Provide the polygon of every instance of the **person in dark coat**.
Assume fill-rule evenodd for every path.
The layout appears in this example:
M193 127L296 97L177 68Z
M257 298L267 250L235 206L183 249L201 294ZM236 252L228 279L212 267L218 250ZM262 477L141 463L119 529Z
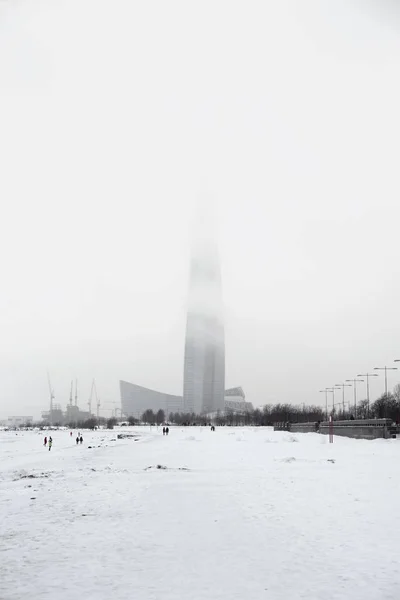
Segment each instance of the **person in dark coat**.
M45 437L44 440L44 445L46 448L47 444L47 437Z
M80 436L80 441L81 445L83 442L83 438L84 437Z
M169 427L166 427L166 435L170 434L169 433Z
M167 428L163 427L163 435L167 434L166 433L166 429Z
M76 439L76 443L78 446L79 442L79 437L77 437Z

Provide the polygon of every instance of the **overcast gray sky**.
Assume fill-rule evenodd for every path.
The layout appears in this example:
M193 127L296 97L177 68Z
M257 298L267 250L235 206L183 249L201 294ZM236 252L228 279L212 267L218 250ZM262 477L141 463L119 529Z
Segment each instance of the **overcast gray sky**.
M40 413L48 404L46 369L50 371L57 402L66 405L71 378L79 378L80 404L87 401L93 376L103 403L119 399L119 378L172 393L181 393L191 222L195 203L206 195L214 200L221 259L226 320L226 385L241 385L254 405L277 401L324 403L318 390L400 357L399 225L400 221L400 31L396 2L363 2L355 0L197 1L10 0L0 4L0 241L1 263L0 324L0 416ZM383 392L383 379L376 379L371 394ZM391 375L390 385L400 381L400 373Z

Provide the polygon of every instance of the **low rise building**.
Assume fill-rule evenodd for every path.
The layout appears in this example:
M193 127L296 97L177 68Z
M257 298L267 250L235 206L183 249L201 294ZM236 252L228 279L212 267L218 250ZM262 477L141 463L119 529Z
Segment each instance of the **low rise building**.
M6 421L5 425L11 428L25 426L31 426L33 422L33 416L9 416Z
M240 386L235 388L231 388L225 391L224 403L225 413L230 412L239 413L252 412L254 409L252 403L246 401L244 391Z

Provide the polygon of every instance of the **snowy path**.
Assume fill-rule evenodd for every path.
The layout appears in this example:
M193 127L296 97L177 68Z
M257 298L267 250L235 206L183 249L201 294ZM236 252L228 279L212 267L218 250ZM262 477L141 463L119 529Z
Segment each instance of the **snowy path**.
M140 440L116 440L116 432L86 433L84 446L77 447L66 432L54 432L54 446L50 453L41 447L41 434L0 432L0 600L45 599L69 600L76 597L92 600L115 600L246 599L397 600L400 596L400 514L398 508L400 486L398 472L400 441L392 440L371 442L338 438L329 446L325 437L314 434L273 433L270 429L219 429L213 434L207 428L173 429L167 439L154 430L139 430ZM158 464L166 465L168 470L147 469Z

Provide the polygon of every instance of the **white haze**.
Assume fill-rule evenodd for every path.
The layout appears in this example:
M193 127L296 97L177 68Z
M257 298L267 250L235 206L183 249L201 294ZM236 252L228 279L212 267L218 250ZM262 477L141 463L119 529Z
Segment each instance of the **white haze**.
M59 403L67 404L71 379L78 377L81 406L87 399L94 376L104 409L113 409L119 378L175 394L182 393L183 355L190 249L190 226L195 200L205 187L214 199L221 259L225 313L227 386L241 385L255 406L269 401L325 403L318 390L400 357L399 229L400 50L399 23L391 4L345 0L220 1L40 0L0 2L0 240L1 262L0 326L0 416L38 413L48 405L47 368ZM382 377L372 382L372 396L384 391ZM389 385L400 380L394 371Z

